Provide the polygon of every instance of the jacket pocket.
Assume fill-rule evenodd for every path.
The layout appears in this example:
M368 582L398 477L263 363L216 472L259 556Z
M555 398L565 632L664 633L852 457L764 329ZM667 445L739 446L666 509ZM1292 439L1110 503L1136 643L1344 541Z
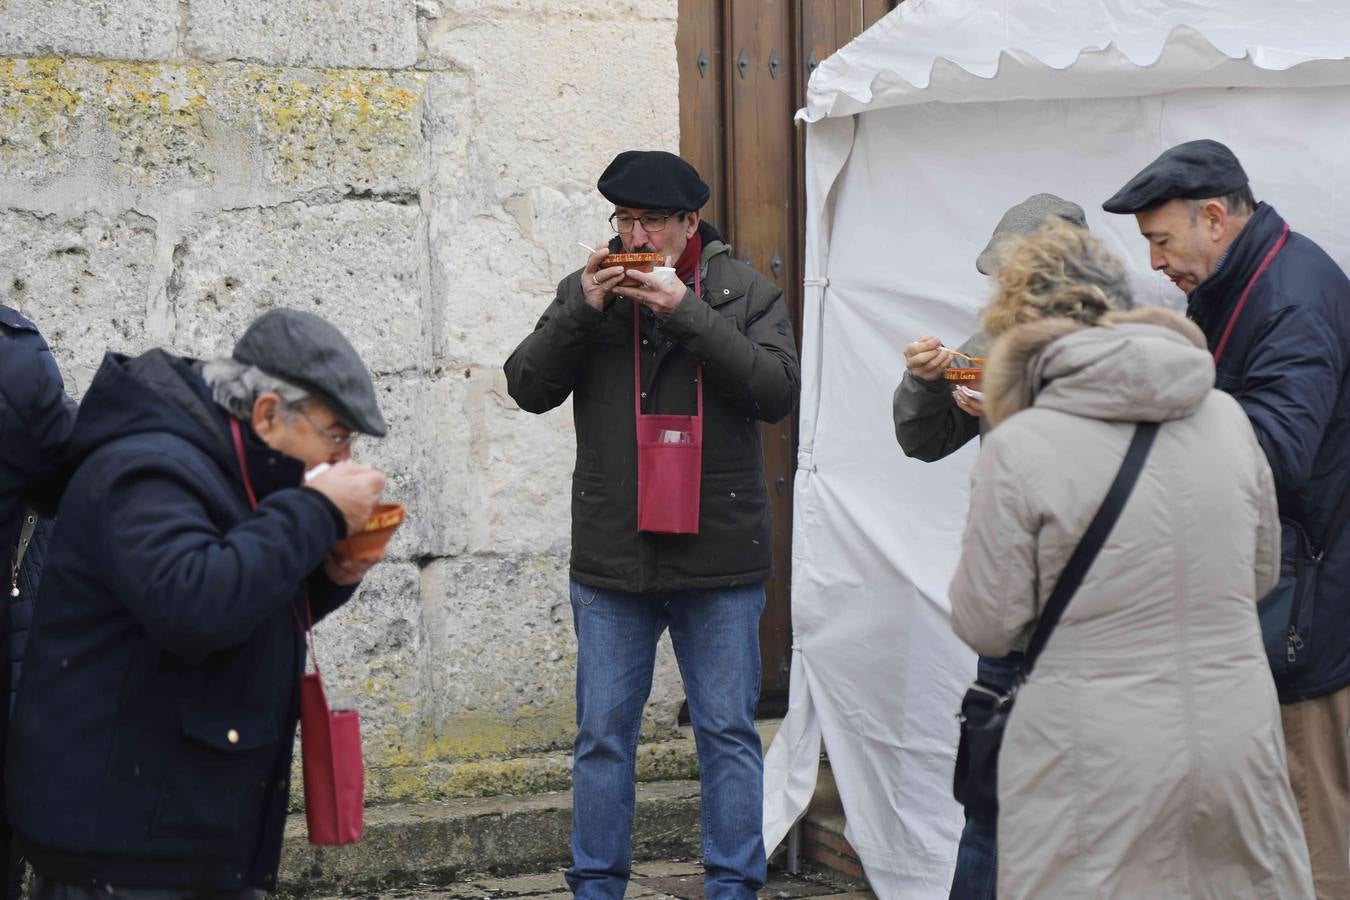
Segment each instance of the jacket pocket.
M180 734L156 809L152 831L162 836L234 839L256 831L256 823L248 823L247 816L255 813L276 761L280 736L275 722L268 718L237 718L196 711L182 713Z
M1284 550L1280 578L1275 588L1257 603L1262 636L1272 673L1278 685L1297 677L1307 665L1316 604L1315 595L1321 560L1320 555L1315 555L1308 540L1300 527L1285 520L1284 525Z
M572 504L572 567L575 574L593 576L612 581L635 585L639 554L636 509L636 485L630 481L610 480L596 473L576 471L573 477Z
M772 565L772 551L770 511L767 491L761 471L704 474L700 503L700 529L698 535L677 537L661 556L663 575L676 583L716 579L726 584L740 583L752 576L760 578Z

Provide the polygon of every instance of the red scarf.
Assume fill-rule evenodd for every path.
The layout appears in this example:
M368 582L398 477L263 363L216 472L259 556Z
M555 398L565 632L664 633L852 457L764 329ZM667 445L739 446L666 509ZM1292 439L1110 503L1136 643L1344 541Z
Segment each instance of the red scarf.
M681 281L687 283L696 278L700 264L703 245L701 234L696 230L695 234L689 239L681 255L675 264L677 275Z

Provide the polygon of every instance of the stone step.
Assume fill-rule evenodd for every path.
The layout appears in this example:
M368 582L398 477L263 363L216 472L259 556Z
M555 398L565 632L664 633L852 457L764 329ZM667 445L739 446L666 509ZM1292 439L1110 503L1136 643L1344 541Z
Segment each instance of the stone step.
M544 871L570 862L571 792L524 795L366 808L363 841L346 847L315 847L309 844L303 814L293 815L288 823L281 867L279 897L298 897L321 892L346 894L423 884L446 884L470 874L510 875ZM638 783L633 839L635 861L700 857L699 785L694 781Z

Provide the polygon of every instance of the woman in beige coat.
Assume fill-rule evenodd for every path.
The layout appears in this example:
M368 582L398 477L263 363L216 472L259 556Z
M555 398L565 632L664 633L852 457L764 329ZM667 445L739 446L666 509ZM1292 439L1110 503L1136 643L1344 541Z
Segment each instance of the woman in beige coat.
M1232 398L1213 389L1214 368L1198 328L1178 315L1156 307L1108 314L1107 310L1130 305L1124 271L1095 238L1070 226L1052 223L1007 251L985 326L997 338L983 386L990 431L977 463L962 558L950 591L954 629L977 653L997 657L1024 646L1062 569L1108 491L1138 420L1163 423L1149 458L1125 508L1016 699L999 759L999 900L1312 898L1313 892L1301 825L1287 777L1277 698L1260 638L1255 602L1277 582L1280 537L1272 475L1244 413Z

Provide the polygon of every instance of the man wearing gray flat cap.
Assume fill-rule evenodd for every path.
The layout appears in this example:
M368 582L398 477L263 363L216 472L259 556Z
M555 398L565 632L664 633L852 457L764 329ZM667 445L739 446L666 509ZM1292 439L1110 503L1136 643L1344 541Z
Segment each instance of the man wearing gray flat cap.
M349 460L355 434L384 435L386 428L369 374L356 352L336 328L310 313L279 308L256 319L229 357L204 363L156 349L135 358L108 354L85 396L69 442L70 479L62 498L39 593L11 730L5 782L18 841L36 873L33 898L163 900L172 897L251 898L276 887L305 654L303 622L322 618L348 601L372 563L347 561L335 552L336 541L364 525L385 485L381 472ZM305 482L305 472L322 464L329 467Z
M955 362L969 365L937 338L924 335L904 347L906 370L893 395L893 419L897 439L906 455L929 463L950 456L983 431L984 425L982 399L950 385L944 378L945 370ZM967 810L950 896L954 900L993 897L996 880L996 820L979 811ZM1085 211L1079 205L1050 193L1037 193L1007 210L998 222L990 238L976 260L977 271L987 276L995 276L1002 246L1008 240L1033 233L1049 219L1058 218L1086 229ZM1017 656L978 659L977 684L1003 694L1012 688L1017 672ZM990 341L981 329L959 346L959 353L982 359Z
M1259 604L1263 636L1282 707L1289 774L1303 822L1318 898L1350 898L1350 525L1350 279L1314 241L1292 230L1271 205L1255 201L1246 173L1232 150L1216 140L1195 140L1167 149L1102 206L1108 212L1134 215L1149 246L1150 264L1187 293L1187 315L1204 331L1216 366L1216 387L1234 396L1247 414L1273 472L1283 528L1283 575L1276 589Z

